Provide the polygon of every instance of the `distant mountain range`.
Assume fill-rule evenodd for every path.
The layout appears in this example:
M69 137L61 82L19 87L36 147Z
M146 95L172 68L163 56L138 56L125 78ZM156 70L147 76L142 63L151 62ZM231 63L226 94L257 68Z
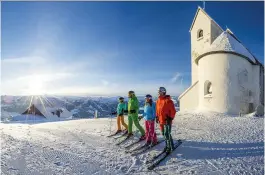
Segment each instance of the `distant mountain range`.
M73 113L73 116L79 118L93 118L96 110L97 110L98 117L109 117L111 112L115 111L118 103L118 96L112 97L82 97L64 96L60 96L56 97L52 96L40 96L45 105L48 102L52 104L57 107L64 107ZM31 96L1 96L1 118L4 112L5 114L9 113L21 113L25 111L30 104L32 100ZM145 102L144 96L137 96L140 104L140 108L144 106L144 100ZM174 102L176 107L179 107L177 99L178 98L173 96L172 99ZM125 97L125 101L127 102L129 98Z

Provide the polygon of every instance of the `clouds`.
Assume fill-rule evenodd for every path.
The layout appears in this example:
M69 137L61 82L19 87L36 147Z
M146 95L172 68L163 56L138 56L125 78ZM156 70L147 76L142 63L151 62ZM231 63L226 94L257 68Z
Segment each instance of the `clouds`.
M5 58L1 60L2 62L2 64L27 64L40 63L40 64L45 62L45 59L41 57L37 56L36 57L32 56L31 57L27 57L11 58Z
M158 87L162 86L166 87L168 94L179 95L188 87L187 82L182 82L184 73L178 72L170 79L170 73L163 72L158 80L156 76L145 76L145 73L134 74L127 72L123 72L115 71L111 72L109 71L97 72L98 67L93 67L93 62L82 60L76 60L72 62L59 62L61 61L49 57L45 59L42 57L24 57L20 58L4 59L3 64L9 68L4 70L4 79L2 82L2 93L14 95L20 95L33 89L30 82L36 82L41 80L42 90L45 94L80 95L119 95L126 94L130 90L136 91L138 95L144 95L147 93L157 95L157 91ZM16 73L13 76L7 76L10 72ZM16 72L25 71L27 72L17 74ZM25 65L31 65L27 70L25 66ZM129 76L136 77L133 79L129 78ZM156 75L160 72L154 71ZM168 79L172 80L168 81Z
M75 78L78 74L75 70L80 70L84 64L79 63L75 64L74 63L70 64L62 63L55 59L51 59L50 57L32 56L23 56L25 57L10 58L6 58L2 59L2 74L1 90L2 94L18 95L29 94L32 89L33 85L36 85L36 81L38 84L42 84L42 92L46 92L53 87L56 88L62 81L71 79Z
M157 82L148 83L144 82L126 83L119 83L121 84L115 83L109 83L108 81L101 81L101 84L95 85L71 85L66 87L62 87L55 89L54 89L49 92L53 94L72 95L127 95L128 91L130 90L134 90L136 94L136 95L140 95L151 94L155 96L157 95L158 87L163 86L167 89L167 93L174 96L179 95L189 86L186 84L172 84L167 82L161 83ZM102 86L103 82L106 84Z
M114 87L118 86L114 82L110 84L111 80L107 80L104 78L109 78L111 77L115 79L115 75L112 76L111 73L107 74L103 71L104 69L104 62L109 64L107 60L104 61L104 57L108 57L108 53L106 52L103 54L95 54L83 55L81 59L77 57L74 59L66 61L49 56L43 57L45 56L34 55L12 58L2 58L2 93L11 94L15 94L19 95L27 91L27 89L30 89L28 81L29 83L33 79L40 79L45 87L47 93L55 91L62 88L61 92L65 92L69 93L78 91L79 87L78 89L73 91L75 85L79 85L82 89L89 89L82 86L89 86L92 88L97 85L109 87ZM110 52L110 57L117 55ZM65 89L65 85L66 86L70 87ZM15 88L9 88L10 86Z
M109 82L105 80L101 80L102 84L105 86L109 85Z
M174 55L167 49L157 50L154 52L151 48L156 48L159 44L153 47L154 43L143 39L142 45L147 47L140 46L137 38L133 38L130 31L131 27L123 31L129 34L125 35L121 33L120 27L110 21L105 21L105 17L102 24L96 19L97 15L89 20L90 16L84 17L83 12L79 15L79 10L75 11L75 15L69 14L69 10L65 9L65 13L61 13L60 10L53 10L48 13L41 8L50 9L50 6L31 9L37 12L35 16L28 12L16 13L22 18L12 18L13 22L20 21L20 25L13 29L5 39L5 51L2 57L2 93L20 95L25 92L35 89L32 84L41 84L41 87L46 94L53 93L64 94L76 94L80 93L87 94L127 94L128 91L133 89L139 93L152 93L156 94L159 86L164 86L173 93L178 93L182 90L182 86L176 83L179 77L175 76L174 83L169 81L172 75L172 71L171 66L176 64L171 59ZM8 32L11 27L6 25L3 29ZM171 65L161 69L161 63ZM103 26L109 23L107 26L114 26L113 30ZM12 33L16 33L17 37L11 37ZM75 18L80 15L82 18ZM162 48L169 48L166 45ZM20 31L24 31L22 35ZM137 40L137 44L133 43Z
M182 78L183 75L179 72L177 72L173 77L171 80L172 83L174 83L178 81L178 80Z
M73 73L57 72L55 73L38 74L37 74L22 76L17 78L16 80L19 81L30 81L32 79L39 79L44 82L50 82L62 79L71 78L75 77L76 75Z
M54 73L39 74L23 75L16 77L18 78L11 79L7 79L3 81L2 82L2 86L1 88L2 94L19 95L27 95L33 93L35 93L38 89L38 92L47 93L48 93L49 89L51 89L54 87L56 88L55 84L60 84L62 80L72 78L73 78L77 75L70 73L61 72L58 72Z

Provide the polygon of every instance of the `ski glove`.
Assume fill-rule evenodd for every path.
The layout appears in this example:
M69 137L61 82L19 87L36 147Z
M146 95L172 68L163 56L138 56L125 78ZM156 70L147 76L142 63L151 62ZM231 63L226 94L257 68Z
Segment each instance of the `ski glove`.
M131 110L129 111L131 115L132 114L136 113L136 110Z
M139 122L143 117L144 116L139 116L138 118Z
M128 110L124 110L124 113L128 113Z
M111 115L116 115L118 113L116 112L112 112Z
M157 115L156 118L156 123L159 123L159 120Z
M174 118L172 118L168 116L167 115L166 120L167 125L171 124L171 123L173 119Z

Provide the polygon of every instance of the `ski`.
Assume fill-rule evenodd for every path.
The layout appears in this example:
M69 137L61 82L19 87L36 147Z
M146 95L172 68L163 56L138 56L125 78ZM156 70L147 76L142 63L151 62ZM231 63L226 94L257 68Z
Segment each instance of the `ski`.
M116 137L112 137L115 139L118 139L123 137L127 135L129 133L127 132L123 133L123 134ZM138 131L134 131L133 134L134 135L136 135Z
M141 145L137 147L132 150L126 150L125 153L132 153L138 150L143 149L143 148L149 146L147 145Z
M156 155L151 158L151 159L146 161L145 164L148 164L152 162L159 157L164 153L167 151L165 150L163 151L162 151ZM181 142L180 138L178 141L177 139L177 145L180 141Z
M113 134L106 136L108 137L112 137L119 134L120 133L113 133Z
M132 134L131 136L127 136L126 138L121 141L115 144L118 145L119 145L125 142L133 136Z
M124 147L125 148L129 148L135 145L136 144L142 142L140 141L144 141L145 140L140 140L140 139Z
M162 154L166 152L167 151L161 151L161 152L153 157L149 160L146 161L145 164L148 164L152 162L162 155Z
M157 144L153 145L149 146L151 145L144 146L146 145L144 145L138 149L133 151L132 152L133 157L134 155L141 154L148 150L149 149L150 149L155 146L163 142L164 141L158 141Z
M174 144L174 147L171 153L167 153L165 154L159 159L158 160L148 167L148 170L152 170L164 160L168 157L166 156L168 156L177 148L182 144L182 141L180 140L178 140L178 142ZM158 156L154 156L156 157L154 160L164 153L166 152L164 150L163 153Z
M149 150L149 146L150 148L153 147L163 142L164 141L158 141L156 145L152 145L151 147L149 145L141 145L131 150L125 151L127 153L131 153L141 150L145 148L148 148Z
M117 139L125 136L129 133L125 132L123 134L116 137L112 137L115 139Z

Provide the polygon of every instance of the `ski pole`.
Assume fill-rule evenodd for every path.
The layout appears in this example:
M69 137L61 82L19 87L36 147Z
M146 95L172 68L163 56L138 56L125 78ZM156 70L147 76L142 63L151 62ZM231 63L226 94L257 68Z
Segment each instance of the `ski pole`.
M112 120L112 115L114 114L111 114L110 117L110 122L109 126L110 124L109 134L111 134L111 130Z
M111 134L111 129L112 119L112 115L110 115L110 119L109 128L110 126L109 130L109 134Z

